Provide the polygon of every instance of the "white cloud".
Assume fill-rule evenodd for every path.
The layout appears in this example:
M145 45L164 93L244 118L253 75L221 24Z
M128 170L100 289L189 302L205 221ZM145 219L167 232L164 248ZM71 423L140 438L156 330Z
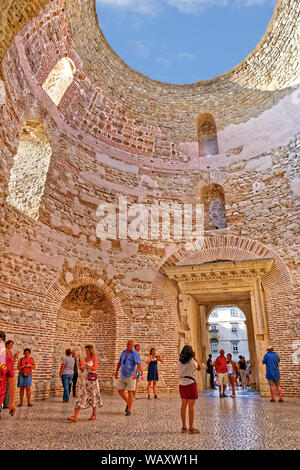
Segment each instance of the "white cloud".
M123 8L121 9L133 11L137 13L148 14L156 15L158 11L159 7L159 1L157 0L96 0L96 3L100 6L109 6L118 9ZM165 0L159 0L163 2Z
M177 53L172 53L168 54L168 57L163 57L161 56L156 58L155 60L165 66L169 66L177 62L178 63L183 60L187 60L189 61L194 60L198 57L196 56L198 55L185 52L181 52Z
M151 44L146 41L137 40L135 41L131 41L131 43L135 51L136 56L146 60L150 58L152 48Z
M183 13L190 14L198 14L213 6L218 7L225 7L232 3L236 6L249 8L266 4L276 5L277 0L96 0L99 6L108 6L120 9L129 10L138 13L146 14L155 16L162 8L167 6L175 8Z

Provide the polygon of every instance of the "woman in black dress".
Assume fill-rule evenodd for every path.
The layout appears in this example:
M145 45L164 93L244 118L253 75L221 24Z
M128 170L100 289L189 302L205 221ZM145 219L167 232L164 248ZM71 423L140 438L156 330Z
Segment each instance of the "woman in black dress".
M148 369L147 380L148 384L147 388L148 394L148 399L151 400L150 391L151 393L151 385L153 381L153 385L154 399L158 399L156 388L157 381L159 380L158 375L158 367L157 365L159 360L163 365L163 361L160 356L161 355L156 355L156 351L155 348L151 348L149 357L147 361Z

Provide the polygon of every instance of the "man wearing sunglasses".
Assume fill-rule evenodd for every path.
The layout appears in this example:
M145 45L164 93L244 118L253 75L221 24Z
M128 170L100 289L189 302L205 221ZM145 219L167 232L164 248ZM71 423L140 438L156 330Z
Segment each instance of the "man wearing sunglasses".
M131 339L127 343L127 348L122 353L118 362L115 377L118 381L118 391L120 395L126 403L126 407L125 412L126 416L130 416L133 403L134 399L134 392L136 388L136 383L137 375L141 369L141 364L140 357L138 353L134 348L134 343ZM121 367L121 377L118 379L118 375Z

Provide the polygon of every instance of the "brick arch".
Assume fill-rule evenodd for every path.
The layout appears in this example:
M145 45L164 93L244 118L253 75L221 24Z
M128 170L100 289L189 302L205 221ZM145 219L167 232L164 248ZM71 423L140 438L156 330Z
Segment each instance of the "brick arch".
M101 292L110 300L115 310L115 313L120 320L125 317L129 318L131 314L129 300L124 292L119 290L115 283L107 278L105 275L101 276L98 272L87 268L77 267L73 269L69 269L65 268L64 272L60 277L49 289L46 296L46 304L51 305L52 310L59 308L63 300L69 293L72 289L80 286L91 285L98 287Z
M199 199L203 190L207 186L215 184L222 187L225 194L230 193L230 174L226 172L218 170L212 170L210 171L206 171L201 174L195 181L194 185L193 194L197 199Z
M101 374L101 389L105 392L111 393L114 389L112 377L118 356L124 345L124 337L131 337L131 325L126 311L129 308L123 308L123 302L127 298L118 292L115 284L94 270L88 268L76 267L72 269L65 266L62 275L49 289L46 295L45 306L48 312L47 319L51 316L52 322L51 328L55 339L52 343L52 352L51 379L50 394L60 393L61 384L57 378L57 372L61 358L66 347L82 351L85 343L91 342L95 345L99 361L99 370ZM80 293L81 289L86 286L88 290L83 294L93 301L90 303L80 302L80 296L78 303L76 296L72 296L72 290L78 288ZM93 292L93 286L99 291L99 299L97 292Z
M281 370L282 382L286 395L298 393L299 387L294 376L291 376L290 371L295 369L293 356L295 349L295 336L293 332L294 320L294 312L298 310L296 300L299 296L296 283L291 275L287 266L279 255L274 249L259 242L248 238L231 235L218 235L205 237L203 244L195 244L194 251L189 251L183 247L164 261L155 276L152 287L152 298L161 299L163 315L168 317L172 321L177 321L178 326L177 333L173 331L174 337L172 338L174 345L176 337L182 342L179 315L180 294L177 283L169 279L163 272L163 268L169 266L194 265L228 260L235 261L246 261L272 258L275 262L270 272L261 278L261 282L264 300L266 316L266 325L268 333L268 340L279 354L281 359ZM257 352L259 362L264 350Z
M154 279L152 287L152 293L153 297L157 298L168 295L166 290L172 291L171 282L163 273L162 269L167 266L176 265L186 265L201 264L209 262L228 260L238 261L271 258L275 260L274 266L269 274L265 278L266 285L271 284L276 285L280 291L287 290L293 287L293 280L289 271L286 265L280 256L271 248L257 241L245 237L241 237L233 235L218 235L214 236L209 236L205 237L203 243L194 242L194 250L189 250L183 247L167 258L161 266Z

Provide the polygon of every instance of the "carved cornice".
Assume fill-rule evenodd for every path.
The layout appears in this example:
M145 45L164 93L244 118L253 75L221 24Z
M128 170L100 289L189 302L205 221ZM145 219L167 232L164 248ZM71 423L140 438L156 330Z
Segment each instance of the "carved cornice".
M240 261L229 261L209 263L205 263L200 265L172 266L164 267L163 271L169 278L179 282L188 282L203 281L235 279L239 279L263 277L265 275L270 272L274 264L274 259L267 259Z

